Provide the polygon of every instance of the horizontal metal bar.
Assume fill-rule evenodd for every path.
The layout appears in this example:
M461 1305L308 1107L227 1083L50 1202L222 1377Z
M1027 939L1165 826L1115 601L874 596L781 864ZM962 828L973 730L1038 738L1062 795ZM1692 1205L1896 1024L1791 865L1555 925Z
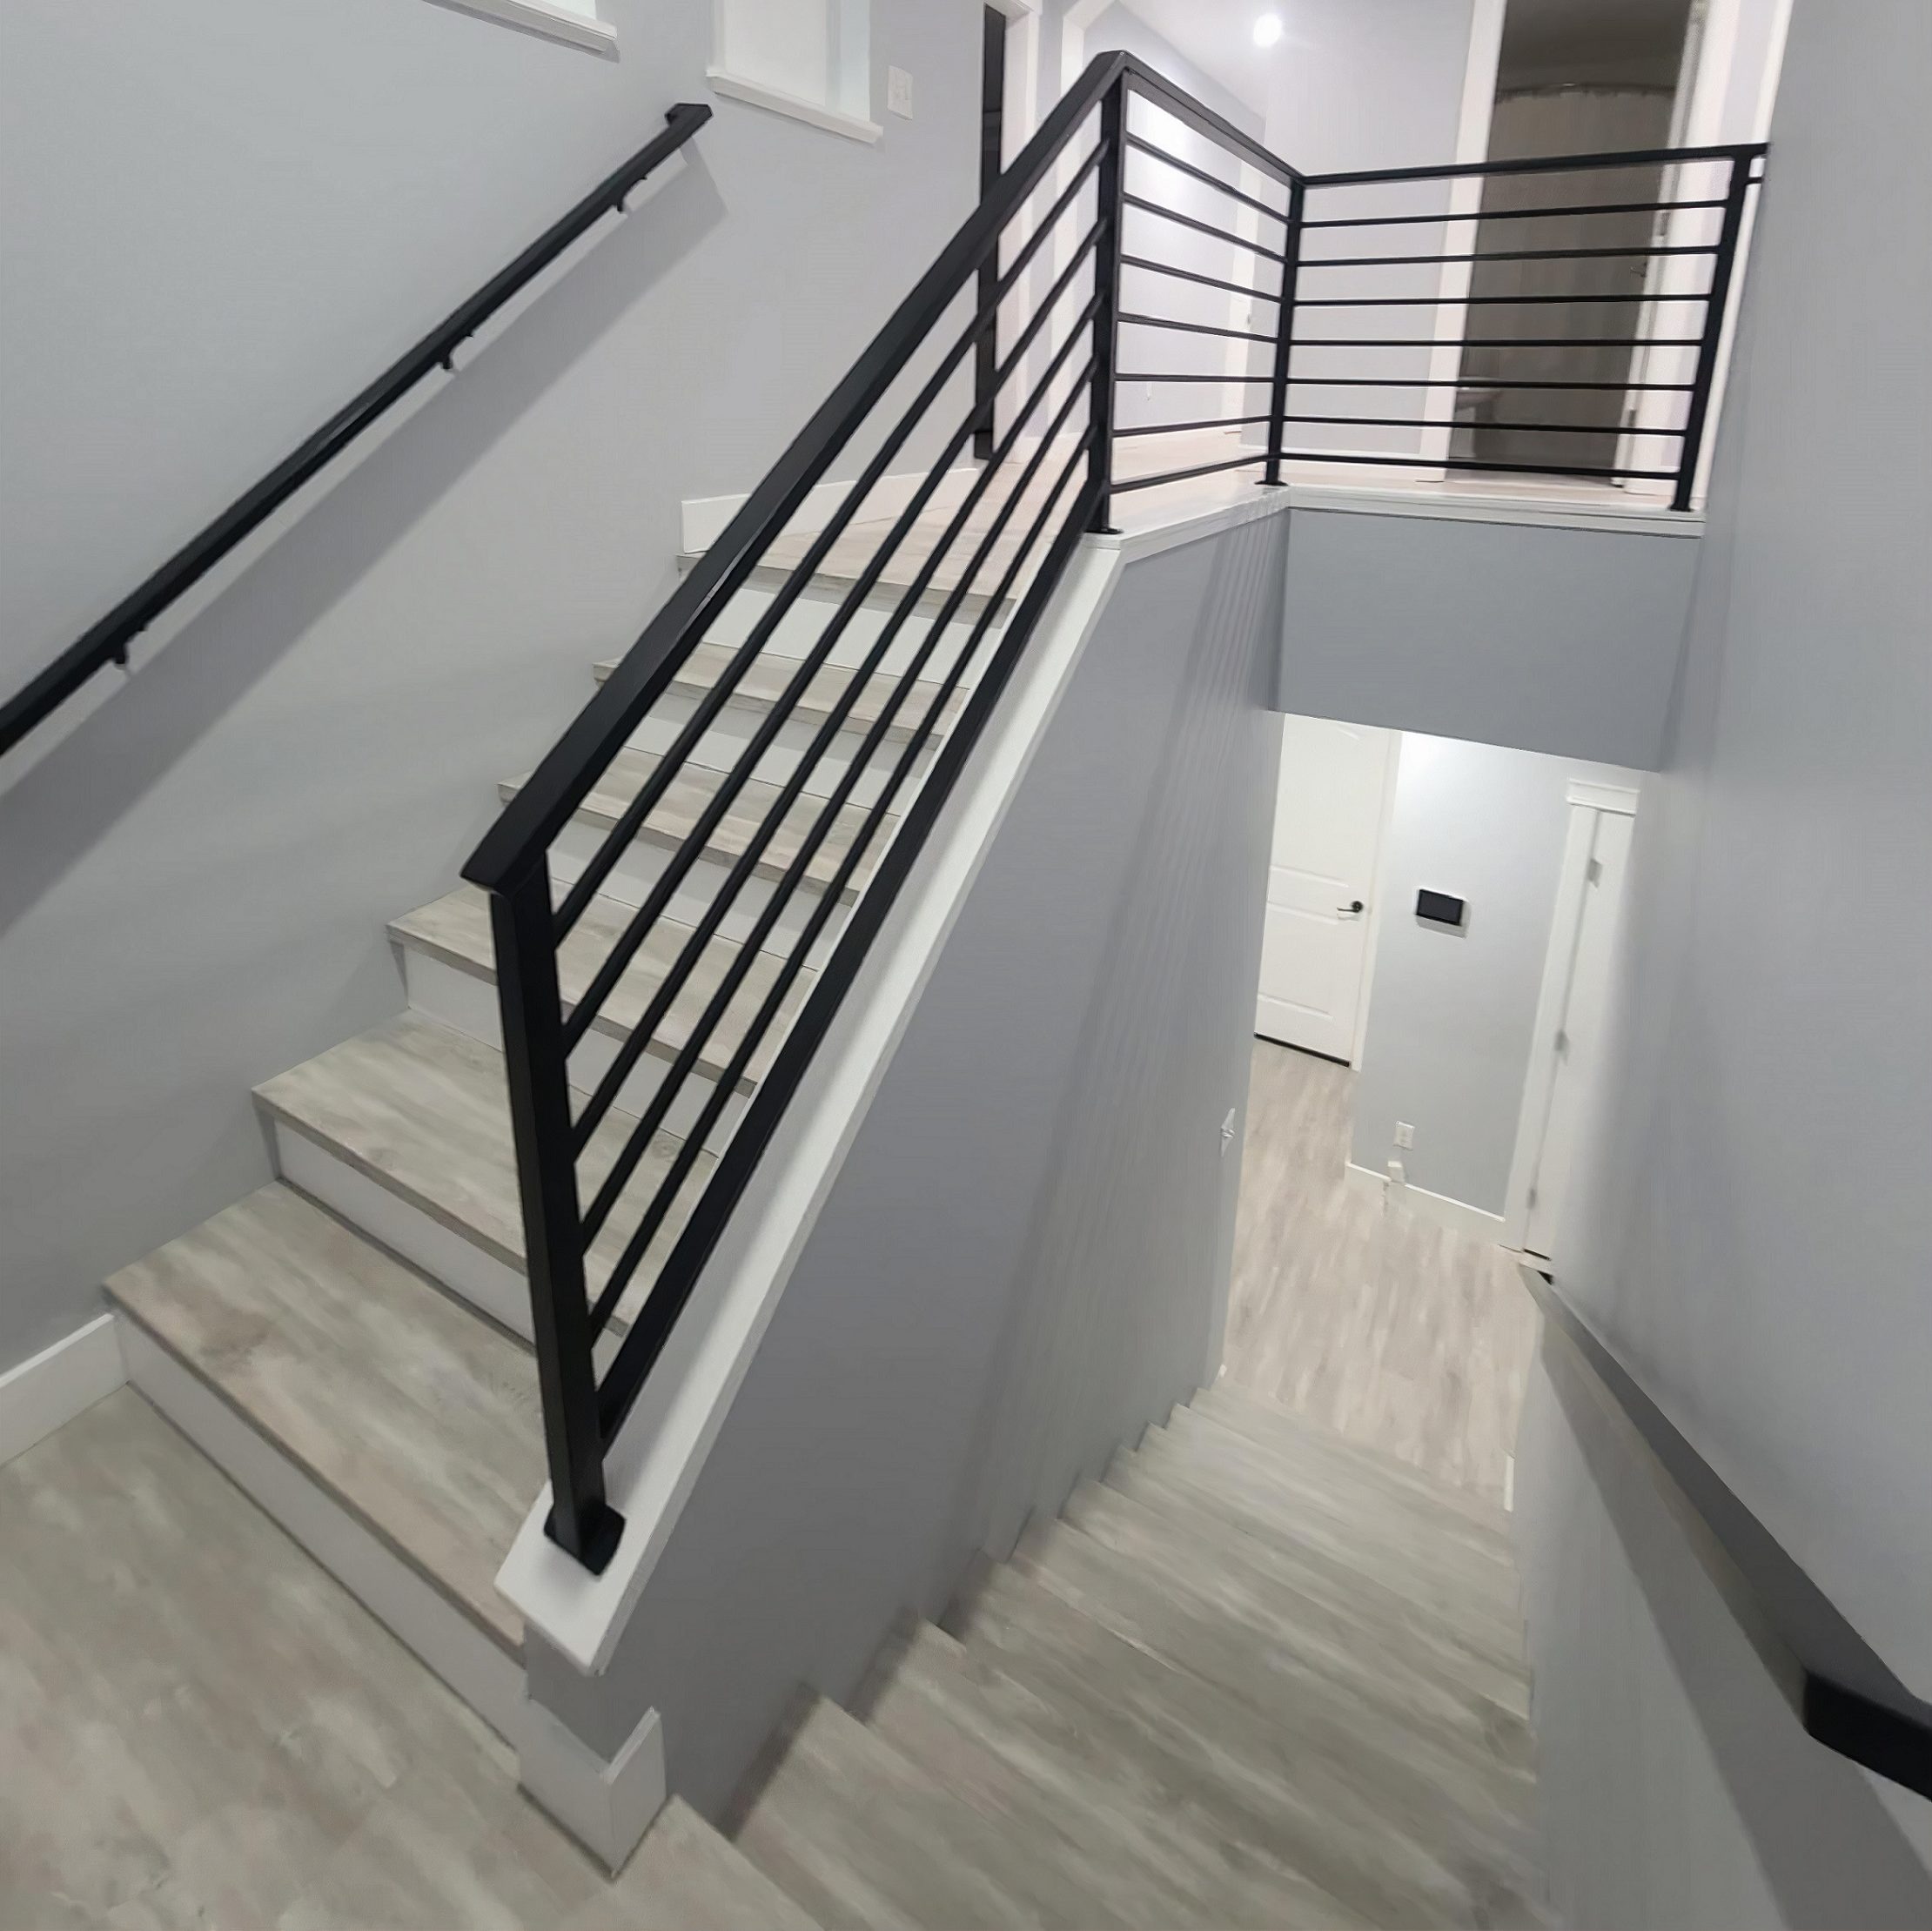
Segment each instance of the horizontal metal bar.
M1221 229L1130 194L1123 194L1123 205L1144 211L1219 239L1276 263L1285 263L1286 258L1280 252Z
M1123 254L1120 258L1122 266L1141 269L1167 276L1221 289L1237 295L1276 303L1279 302L1279 294L1238 283L1181 268L1140 257Z
M1532 249L1418 255L1344 258L1303 258L1302 270L1378 265L1430 265L1493 262L1546 261L1714 255L1718 251L1715 244L1648 246L1591 246L1564 249Z
M1444 211L1430 213L1329 218L1304 221L1303 227L1308 230L1432 224L1451 221L1481 221L1712 209L1725 206L1723 198L1574 204L1519 209L1477 209L1466 211Z
M130 646L174 604L345 453L439 367L449 367L458 350L625 200L628 194L713 117L710 105L681 102L667 111L667 129L647 144L281 461L206 525L0 707L0 754L22 740L109 663L126 663Z
M1395 306L1561 305L1617 305L1707 301L1708 291L1673 295L1656 293L1446 295L1442 293L1407 297L1365 297L1298 298L1297 308L1326 307L1336 308Z
M1332 173L1304 177L1308 190L1408 181L1597 171L1616 168L1670 165L1701 161L1760 158L1768 151L1767 143L1754 143L1608 152Z
M1501 473L1542 474L1600 479L1676 481L1677 471L1647 470L1428 456L1419 453L1385 455L1305 450L1284 452L1283 461L1407 467L1416 469L1452 468ZM1633 435L1647 434L1649 431L1633 431Z
M1272 376L1268 373L1244 375L1147 372L1144 372L1116 374L1117 383L1124 384L1131 382L1200 383L1251 385L1270 383Z
M1426 379L1394 376L1384 378L1295 375L1291 386L1299 387L1333 386L1392 388L1451 388L1479 387L1518 391L1553 391L1689 393L1695 386L1691 383L1540 380L1484 376L1479 384L1465 376L1443 379ZM1226 379L1218 377L1191 377L1177 379L1220 381ZM1157 378L1122 376L1120 381L1160 379Z
M1130 131L1125 137L1126 145L1147 155L1223 192L1236 200L1281 223L1286 224L1286 213L1222 180L1209 171L1181 159Z
M1615 338L1462 339L1459 345L1467 348L1540 348L1627 347L1633 348L1701 346L1700 338ZM1292 347L1434 347L1456 345L1453 339L1376 338L1362 339L1296 339Z
M1210 429L1241 426L1266 422L1271 419L1268 413L1255 415L1123 428L1117 426L1114 431L1115 439L1162 433L1189 432Z
M1157 486L1161 485L1238 468L1265 465L1268 459L1266 451L1258 451L1241 458L1166 473L1150 477L1113 480L1110 487L1115 494Z
M1200 324L1124 311L1117 317L1121 325L1136 325L1186 332L1244 340L1271 345L1276 339L1273 334Z
M1283 419L1291 423L1409 427L1463 427L1447 419L1413 419L1289 413ZM1620 435L1627 432L1625 426L1572 425L1505 421L1489 421L1472 426L1512 432ZM1687 432L1682 428L1644 427L1627 431L1633 434L1682 437Z

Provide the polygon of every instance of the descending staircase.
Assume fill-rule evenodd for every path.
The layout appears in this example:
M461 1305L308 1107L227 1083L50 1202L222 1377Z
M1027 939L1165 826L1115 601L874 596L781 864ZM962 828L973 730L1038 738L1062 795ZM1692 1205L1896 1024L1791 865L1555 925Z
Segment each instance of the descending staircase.
M1527 1693L1506 1519L1489 1506L1224 1385L1183 1409L1023 1539L1011 1560L973 1575L941 1627L909 1625L887 1645L850 1712L819 1696L803 1697L744 1792L728 1843L674 1803L639 1851L670 1924L851 1927L1501 1926L1545 1923L1533 1835Z
M128 1352L136 1384L368 1602L499 1729L510 1732L521 1693L521 1623L493 1580L546 1477L518 1181L500 1041L494 949L484 895L466 885L391 922L408 1009L263 1083L255 1093L279 1178L111 1277L106 1291L133 1331ZM710 779L731 766L862 565L863 543L815 573L560 951L564 1001L579 996L669 855L683 841ZM796 737L815 728L878 633L879 613L862 608L687 878L672 913L633 959L570 1063L572 1084L587 1092L602 1078L691 931L674 916L700 917L797 760ZM583 809L585 855L600 839L775 593L755 581L732 600ZM748 886L655 1029L580 1163L585 1190L595 1188L744 942L761 900ZM589 1257L587 1291L595 1297L628 1233L627 1204L653 1191L717 1084L782 962L761 952ZM606 1358L622 1338L813 979L808 966L708 1133L692 1177L621 1297L599 1346ZM844 775L910 647L896 647L863 688L794 808L806 820ZM768 942L788 948L843 849L835 832ZM786 829L772 841L761 869L782 869L797 846ZM855 817L877 794L870 764L843 812ZM933 654L943 672L969 633L963 618ZM855 902L889 838L875 840L847 896ZM567 835L556 852L559 890L576 875ZM957 695L938 709L936 744L960 701ZM834 913L820 943L833 943L849 908Z

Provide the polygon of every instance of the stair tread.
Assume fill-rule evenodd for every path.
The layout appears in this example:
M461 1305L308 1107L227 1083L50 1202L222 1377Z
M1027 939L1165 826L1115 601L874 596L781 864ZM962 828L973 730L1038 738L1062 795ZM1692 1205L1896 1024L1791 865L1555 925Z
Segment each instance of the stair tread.
M1045 1825L1087 1856L1112 1907L1138 1922L1276 1928L1284 1924L1365 1927L1377 1921L1349 1908L1290 1867L1227 1845L1211 1820L1122 1777L1114 1759L1096 1764L1080 1747L1080 1730L1047 1700L970 1653L932 1626L924 1624L896 1646L889 1671L866 1707L867 1721L907 1756L996 1823L1018 1819Z
M512 1268L524 1268L523 1228L501 1052L416 1013L406 1012L262 1084L256 1096L269 1111ZM587 1257L587 1283L594 1296L606 1282L635 1224L637 1210L668 1168L683 1143L663 1132L657 1133ZM716 1160L702 1150L620 1303L612 1325L627 1325L641 1304ZM578 1163L580 1194L587 1203L636 1124L635 1117L614 1108L600 1123Z
M910 1923L930 1931L960 1931L963 1927L1121 1926L1128 1921L1098 1906L1091 1894L1092 1874L1077 1854L1036 1827L1003 1832L848 1713L822 1698L814 1698L789 1733L736 1834L739 1848L822 1925L896 1930Z
M467 973L497 982L488 897L478 888L466 885L392 922L390 931L398 942L419 949ZM694 932L689 924L661 917L598 1009L593 1029L619 1039L628 1038ZM636 909L603 894L594 896L558 951L558 971L566 1011L574 1008ZM661 1059L675 1058L743 948L737 942L714 932L653 1034L646 1052ZM781 954L760 951L701 1049L695 1067L708 1078L721 1078L785 963ZM750 1092L768 1066L816 976L815 969L802 967L784 996L779 1011L737 1082L738 1090Z
M682 846L728 774L707 765L688 761L670 781L636 835L645 841L671 849ZM653 754L626 747L613 760L576 814L579 820L604 831L615 826L661 761ZM749 847L759 829L778 804L783 787L751 778L743 782L703 847L706 856L727 863L735 862ZM771 880L781 878L796 857L828 801L802 793L795 798L755 865L755 875ZM805 869L802 888L828 891L872 812L849 802L840 808ZM842 890L842 899L855 899L877 863L897 820L889 812ZM499 788L506 801L520 788L520 779Z
M1466 1603L1456 1615L1438 1611L1433 1591L1412 1577L1386 1578L1344 1563L1298 1519L1247 1509L1222 1492L1210 1474L1139 1454L1122 1454L1107 1471L1105 1484L1167 1522L1177 1535L1195 1539L1219 1527L1232 1561L1253 1566L1301 1598L1338 1633L1369 1634L1379 1644L1415 1649L1433 1665L1519 1713L1526 1709L1530 1672L1521 1647L1519 1625L1473 1612Z
M1346 1683L1371 1701L1388 1700L1480 1743L1495 1735L1522 1760L1528 1700L1524 1674L1483 1664L1472 1652L1459 1653L1434 1639L1432 1626L1444 1620L1412 1606L1407 1621L1391 1614L1376 1583L1348 1592L1311 1586L1291 1559L1275 1559L1270 1544L1200 1510L1181 1511L1153 1505L1129 1478L1124 1483L1084 1484L1070 1499L1063 1514L1074 1527L1150 1571L1173 1566L1187 1573L1195 1592L1235 1622L1291 1639L1297 1650L1338 1685Z
M729 1841L680 1799L673 1796L654 1820L624 1872L621 1883L601 1894L592 1913L571 1917L568 1931L818 1931L817 1924Z
M1457 1625L1458 1633L1512 1659L1521 1655L1520 1588L1514 1567L1462 1546L1439 1519L1419 1514L1405 1501L1381 1490L1334 1486L1318 1472L1282 1467L1265 1457L1255 1458L1241 1440L1192 1421L1177 1411L1167 1429L1148 1430L1129 1465L1204 1492L1212 1512L1270 1539L1289 1539L1314 1562L1345 1577L1365 1575Z
M802 660L767 650L749 663L726 701L730 705L768 713L778 704ZM825 664L814 673L788 714L807 725L816 726L827 718L854 681L855 667ZM727 644L701 643L692 650L673 679L672 688L688 696L701 697L717 685L737 654ZM840 729L857 733L869 731L905 681L889 673L875 672L862 680ZM942 682L922 679L916 681L883 734L886 742L904 742L923 721L945 691ZM943 734L964 700L956 690L945 695L933 735ZM600 682L615 668L615 660L598 664L596 675Z
M1068 1744L1090 1763L1147 1788L1153 1801L1202 1816L1229 1841L1302 1871L1337 1896L1381 1896L1386 1922L1478 1925L1534 1915L1539 1881L1531 1853L1533 1830L1519 1811L1467 1781L1445 1783L1412 1760L1404 1738L1385 1736L1316 1707L1260 1706L1137 1644L1013 1565L987 1565L945 1619L969 1654L1033 1690L1068 1720Z
M1478 1784L1504 1807L1521 1811L1528 1803L1531 1780L1525 1768L1498 1755L1483 1740L1444 1722L1433 1700L1404 1704L1391 1694L1365 1694L1358 1680L1338 1680L1300 1646L1293 1627L1241 1620L1216 1591L1216 1580L1192 1575L1188 1557L1128 1558L1066 1521L1038 1525L1015 1552L1014 1564L1088 1614L1137 1644L1213 1682L1261 1712L1314 1715L1395 1742L1442 1778Z
M1513 1560L1513 1541L1507 1512L1468 1489L1438 1478L1391 1452L1344 1437L1258 1392L1224 1378L1201 1394L1193 1409L1263 1444L1357 1466L1390 1486L1413 1494L1459 1518L1472 1532L1491 1540L1506 1559Z
M535 1368L527 1351L289 1187L274 1182L109 1278L108 1294L260 1431L311 1472L507 1648L521 1643L520 1619L495 1590L493 1578L546 1476Z

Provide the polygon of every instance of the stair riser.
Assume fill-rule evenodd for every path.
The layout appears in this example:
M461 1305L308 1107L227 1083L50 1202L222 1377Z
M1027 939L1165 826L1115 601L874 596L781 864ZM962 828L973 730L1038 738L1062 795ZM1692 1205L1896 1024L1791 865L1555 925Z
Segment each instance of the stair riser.
M766 719L764 711L728 704L701 739L694 754L698 761L719 768L731 768ZM793 721L782 727L775 741L759 760L753 774L758 781L782 785L788 781L816 738L820 726L816 721ZM696 707L697 700L679 692L666 696L628 741L633 747L658 755L668 751ZM802 790L810 797L828 797L842 785L865 739L862 730L841 730L813 764ZM903 739L891 739L877 744L849 795L849 802L866 808L876 802L907 749ZM901 810L936 752L930 739L914 756L911 770L901 784L895 801ZM919 715L913 700L907 701L916 722Z
M840 602L840 591L815 585L795 602L764 647L764 654L802 658L814 649ZM707 631L707 641L728 647L743 642L773 602L775 593L760 586L747 586ZM893 613L889 609L862 607L856 612L833 647L827 661L842 667L862 666ZM875 669L892 676L905 673L926 641L937 609L909 616ZM921 679L936 682L945 679L972 633L973 620L952 622L919 669ZM991 651L998 623L988 630L959 684L969 689Z
M494 981L455 966L442 958L406 946L401 949L409 1006L470 1037L501 1049L500 1015ZM586 1096L594 1090L614 1061L621 1043L615 1037L594 1027L568 1061L572 1090ZM715 1092L715 1081L695 1069L673 1103L662 1128L680 1138L688 1138ZM670 1065L668 1058L646 1053L622 1084L617 1103L619 1110L641 1116L652 1101ZM724 1150L748 1102L748 1094L740 1090L728 1100L706 1136L705 1144L714 1153Z
M674 854L663 847L640 841L632 842L600 885L601 894L621 903L641 905ZM730 874L728 864L701 857L681 878L666 913L671 919L693 926L706 915ZM553 878L559 888L575 882L603 841L595 828L574 821L566 826L550 851ZM807 886L791 893L762 943L767 949L789 953L818 907L822 895ZM745 942L770 900L772 882L755 875L735 895L718 929L726 939ZM816 966L828 952L846 919L846 907L835 908L808 962Z

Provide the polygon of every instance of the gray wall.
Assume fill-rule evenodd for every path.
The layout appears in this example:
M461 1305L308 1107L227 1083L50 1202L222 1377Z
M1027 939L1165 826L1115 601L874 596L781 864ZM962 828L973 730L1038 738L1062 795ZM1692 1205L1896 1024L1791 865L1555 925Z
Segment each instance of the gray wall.
M1403 1160L1408 1183L1498 1215L1503 1211L1569 819L1566 793L1572 779L1633 785L1636 774L1499 747L1410 734L1401 741L1396 792L1381 861L1379 922L1362 1064L1355 1091L1352 1160L1379 1174L1392 1157ZM1446 891L1468 901L1466 922L1459 932L1419 921L1412 911L1419 888ZM1414 1147L1399 1152L1392 1138L1398 1120L1415 1127Z
M607 1677L589 1683L539 1655L533 1688L601 1749L614 1747L647 1704L662 1712L672 1787L714 1812L802 1680L836 1697L848 1693L894 1617L909 1607L938 1613L975 1551L1004 1548L1031 1510L1055 1511L1072 1484L1198 1385L1218 1358L1240 1150L1220 1143L1223 1116L1244 1107L1273 773L1265 697L1283 524L1274 518L1129 567L1044 738L806 1245L718 1441Z
M1298 507L1292 513L1279 707L1287 711L1498 743L1651 769L1661 760L1680 667L1698 540L1615 531Z
M977 168L977 20L970 10L877 0L873 55L913 70L919 112L871 148L727 100L690 149L691 165L495 344L144 672L0 801L0 1366L33 1352L86 1318L99 1279L268 1177L248 1088L401 1006L382 922L444 891L494 809L493 781L529 768L590 692L589 665L632 641L671 583L680 497L751 487L970 206ZM625 57L615 64L419 0L348 0L324 10L191 5L101 12L26 0L6 9L0 71L10 159L0 223L7 379L0 560L8 607L0 688L45 656L651 131L674 98L706 97L708 9L615 0Z
M1741 1498L1920 1695L1932 1693L1932 1455L1925 1392L1932 1351L1931 1011L1923 989L1932 921L1916 883L1932 830L1932 654L1926 649L1928 485L1922 433L1932 397L1921 334L1932 286L1932 196L1925 151L1932 18L1919 0L1873 0L1850 10L1801 0L1793 20L1669 761L1648 790L1633 843L1619 1023L1601 1110L1579 1170L1577 1269L1562 1281ZM1570 1579L1534 1626L1539 1701L1582 1713L1570 1727L1541 1727L1542 1781L1554 1805L1598 1793L1594 1852L1560 1844L1555 1865L1566 1922L1925 1922L1927 1894L1869 1887L1900 1868L1870 1781L1826 1758L1786 1717L1745 1722L1764 1693L1757 1666L1729 1642L1650 1644L1643 1630L1600 1632L1573 1613L1587 1588L1555 1527L1616 1503L1623 1481L1567 1455L1537 1474L1551 1498L1523 1526L1531 1574ZM1707 1754L1721 1789L1692 1867L1653 1847L1632 1798L1673 1731ZM1667 1587L1676 1557L1640 1491L1607 1559L1627 1562L1647 1603ZM1861 290L1855 352L1828 291Z

